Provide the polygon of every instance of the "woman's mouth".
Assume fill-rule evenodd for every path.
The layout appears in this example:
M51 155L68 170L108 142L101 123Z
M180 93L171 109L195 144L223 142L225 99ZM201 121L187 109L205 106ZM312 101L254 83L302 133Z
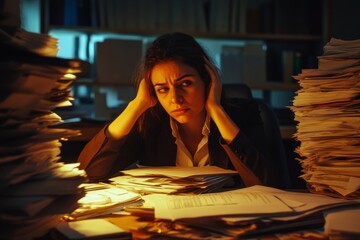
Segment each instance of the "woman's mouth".
M186 108L178 108L180 109L173 110L172 113L173 116L178 116L182 115L188 111L190 109Z

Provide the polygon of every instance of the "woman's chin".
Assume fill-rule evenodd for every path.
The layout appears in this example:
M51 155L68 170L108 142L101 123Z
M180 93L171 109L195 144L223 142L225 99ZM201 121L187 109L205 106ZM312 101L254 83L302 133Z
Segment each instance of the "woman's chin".
M186 116L176 116L178 117L173 117L177 122L181 124L185 124L190 122L190 119Z

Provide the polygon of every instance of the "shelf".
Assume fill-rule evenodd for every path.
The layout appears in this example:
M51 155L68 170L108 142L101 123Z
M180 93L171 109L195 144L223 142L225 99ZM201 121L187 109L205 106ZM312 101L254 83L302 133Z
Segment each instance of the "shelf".
M319 35L314 35L292 34L251 34L229 33L221 33L199 32L185 32L197 38L221 39L234 40L252 40L275 41L319 41L323 38ZM114 29L108 28L72 26L64 26L52 25L48 27L49 30L53 30L72 33L96 34L101 33L110 33L126 35L133 35L145 37L152 37L156 36L170 32L174 31L170 29L168 30L142 30Z
M301 88L300 87L299 85L295 83L291 83L271 82L267 82L265 83L255 83L247 84L251 89L266 90L271 90L290 91L295 91ZM73 82L73 85L77 86L78 85L84 85L88 86L101 87L101 86L106 87L124 87L131 86L133 85L129 85L118 83L120 84L114 83L108 83L104 82L100 83L95 81L93 81L89 78L78 78L77 80Z
M264 83L252 83L247 84L251 89L268 90L274 90L291 91L296 91L300 89L300 87L298 84L294 83L290 83L272 82L268 82Z
M271 82L267 82L265 83L255 83L247 84L251 89L268 90L274 90L291 91L295 91L300 89L299 85L295 83L291 83ZM133 85L129 85L118 83L120 84L114 83L108 83L104 82L100 83L95 81L93 81L89 78L78 78L73 83L73 85L82 85L98 87L104 86L111 87L122 87L131 86Z

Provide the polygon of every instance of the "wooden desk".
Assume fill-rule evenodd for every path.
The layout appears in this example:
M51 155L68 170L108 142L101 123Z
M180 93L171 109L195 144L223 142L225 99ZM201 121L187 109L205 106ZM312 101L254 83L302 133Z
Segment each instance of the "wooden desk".
M165 236L160 237L161 234L156 236L146 233L145 233L136 229L146 228L151 229L154 231L162 226L169 229L172 225L176 228L180 229L179 232L183 232L185 237L189 232L193 231L200 235L205 239L214 239L210 237L205 235L210 233L205 229L199 229L199 231L188 229L182 226L180 221L176 223L168 221L161 221L148 217L130 216L115 215L104 218L105 219L127 231L132 232L133 239L169 239ZM315 240L324 240L329 238L322 231L323 222L318 222L314 221L313 225L307 228L301 227L306 230L300 230L299 226L296 226L296 222L293 226L286 229L279 230L275 232L258 236L252 236L241 238L242 239L274 240L279 239L293 239L304 240L308 239ZM243 227L238 227L238 232L257 229L255 224L249 226ZM217 225L219 232L221 232L221 227ZM220 239L234 239L232 238L224 237ZM158 233L161 233L160 229ZM170 238L173 239L178 239L176 238Z

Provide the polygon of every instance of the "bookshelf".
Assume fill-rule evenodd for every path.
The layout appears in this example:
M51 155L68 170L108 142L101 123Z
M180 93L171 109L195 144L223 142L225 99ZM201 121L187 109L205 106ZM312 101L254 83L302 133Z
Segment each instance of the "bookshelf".
M152 38L167 32L182 31L190 34L197 38L212 41L221 44L225 41L238 42L259 42L265 46L266 50L265 59L266 78L256 82L246 82L252 89L260 93L260 97L269 101L271 94L275 92L288 92L292 94L299 88L296 82L283 79L284 70L283 55L284 51L292 53L301 53L301 64L296 68L316 68L316 56L321 55L322 46L324 41L322 30L324 18L323 8L327 0L314 1L308 0L295 0L290 3L286 0L74 0L70 1L54 0L41 0L42 10L42 31L48 33L52 31L65 31L70 35L83 34L90 38L99 34L135 36L137 38ZM105 81L100 81L91 73L86 79L78 79L73 87L84 86L91 92L103 88L122 88L127 86L122 83L112 83ZM294 66L292 66L292 74L296 74Z

